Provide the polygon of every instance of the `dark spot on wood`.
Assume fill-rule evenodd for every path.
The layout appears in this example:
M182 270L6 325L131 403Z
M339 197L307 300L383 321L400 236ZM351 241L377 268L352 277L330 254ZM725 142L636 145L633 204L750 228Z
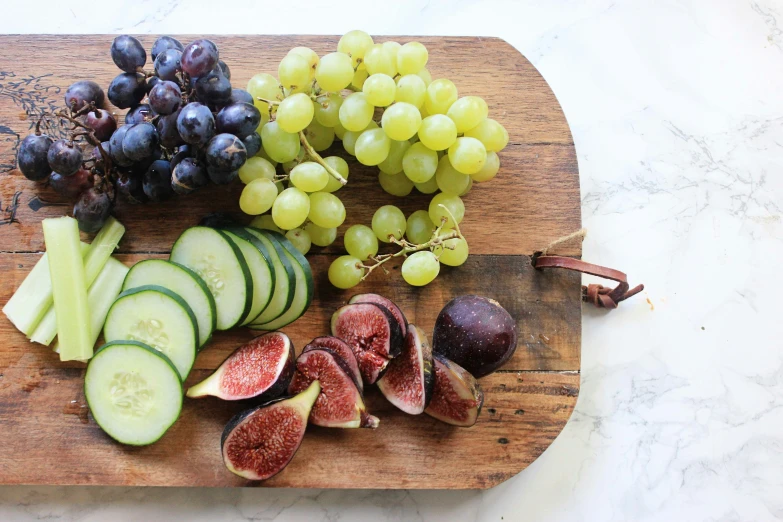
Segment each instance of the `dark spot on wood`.
M518 409L513 413L516 415L522 415L526 412L522 409Z
M30 381L22 385L22 391L29 393L40 386L40 381L37 381L33 380L35 381Z
M496 409L494 408L488 408L487 410L490 415L494 415L496 413Z
M509 443L509 441L507 438L503 437L502 437L498 439L498 443L505 445Z

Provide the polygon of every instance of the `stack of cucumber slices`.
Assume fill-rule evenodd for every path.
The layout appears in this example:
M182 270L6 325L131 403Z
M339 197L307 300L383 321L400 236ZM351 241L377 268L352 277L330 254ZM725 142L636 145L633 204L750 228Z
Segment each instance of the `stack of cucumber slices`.
M308 309L313 293L313 278L309 264L302 254L280 233L247 227L216 229L201 226L188 229L175 241L169 260L153 259L140 262L133 266L125 278L122 291L109 310L103 330L106 343L90 362L85 380L85 395L96 422L113 438L123 444L144 445L157 441L178 417L182 403L182 385L192 368L197 354L210 341L213 331L242 326L259 330L277 330L298 319Z

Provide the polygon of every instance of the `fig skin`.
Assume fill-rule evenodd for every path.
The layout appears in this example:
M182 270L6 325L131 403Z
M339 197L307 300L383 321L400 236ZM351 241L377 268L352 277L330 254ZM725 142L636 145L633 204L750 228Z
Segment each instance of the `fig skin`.
M313 339L303 350L302 353L317 349L325 349L332 352L338 359L339 364L342 360L344 370L351 376L358 390L363 394L363 382L356 357L348 344L336 337L330 336L324 336Z
M413 415L418 415L424 412L432 399L435 381L432 350L430 343L423 331L413 324L408 324L408 332L401 355L395 358L388 364L386 372L377 382L378 388L387 400L403 412ZM415 377L408 372L416 372L414 386L422 388L420 390L400 389L399 379ZM414 393L413 397L420 399L419 401L406 401L405 393Z
M394 302L387 298L378 294L367 293L365 294L358 294L351 297L348 303L350 304L361 303L370 303L378 305L390 312L397 321L400 327L403 339L407 336L408 330L408 322L406 317L400 308Z
M517 324L510 315L497 301L476 295L465 295L453 299L443 307L436 321L433 336L433 351L446 357L459 365L477 378L491 374L509 360L514 353L517 345Z
M436 419L449 424L462 427L470 427L475 424L483 406L484 394L475 378L466 370L457 364L438 354L433 354L433 367L435 378L435 384L432 400L424 412Z

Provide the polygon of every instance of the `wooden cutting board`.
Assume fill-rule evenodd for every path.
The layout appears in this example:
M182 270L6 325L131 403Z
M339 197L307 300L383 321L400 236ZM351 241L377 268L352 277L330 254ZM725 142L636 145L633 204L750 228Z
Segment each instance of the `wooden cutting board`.
M87 411L82 390L84 364L62 362L47 348L29 342L0 316L0 484L55 484L376 488L488 488L509 479L535 460L561 431L572 412L579 390L581 311L579 275L562 272L538 272L530 266L530 255L551 241L581 228L579 178L572 135L556 98L536 69L508 43L495 38L418 37L429 48L429 68L434 78L447 77L455 81L461 95L480 95L488 101L491 116L508 128L510 144L501 154L501 171L493 181L478 185L464 198L467 210L463 228L472 250L468 263L459 268L445 267L436 282L420 290L403 284L397 266L388 277L380 273L353 291L337 292L325 278L329 262L344 249L341 238L328 249L314 249L309 255L315 278L315 298L307 314L285 329L299 350L313 337L326 334L331 313L355 292L377 292L396 300L411 321L430 333L440 308L454 296L472 292L498 299L518 321L519 347L504 369L479 381L487 396L478 423L472 428L455 428L425 416L407 416L388 404L374 387L367 391L368 409L382 420L377 431L310 428L296 457L282 473L258 485L230 474L222 464L219 447L221 431L230 417L248 405L212 400L186 400L181 418L157 444L137 449L116 444L101 431ZM38 259L44 247L40 220L72 212L70 205L51 190L27 181L15 167L15 150L42 111L61 106L64 89L77 79L93 79L106 88L118 71L108 57L112 36L0 36L0 205L5 219L0 226L0 304L4 304ZM119 205L115 216L128 227L117 256L127 264L151 257L166 257L177 235L211 211L237 212L239 182L229 187L211 186L197 193L162 204L139 206ZM309 46L320 54L336 49L337 36L215 36L222 58L231 66L233 86L243 87L255 72L276 72L279 60L294 46ZM361 166L336 145L333 150L350 161L350 184L339 193L349 212L341 231L356 223L368 224L375 209L382 204L398 204L406 214L428 206L429 197L417 193L400 200L383 192L377 182L377 169ZM255 335L248 330L217 333L209 347L200 354L186 385L201 380L241 343ZM579 243L563 246L558 253L580 256ZM148 50L156 37L143 35L142 41Z

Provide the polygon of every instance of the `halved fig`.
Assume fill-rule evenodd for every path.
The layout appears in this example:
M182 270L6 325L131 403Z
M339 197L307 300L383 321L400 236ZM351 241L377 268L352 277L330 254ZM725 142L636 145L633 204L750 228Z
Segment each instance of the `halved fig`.
M221 452L225 466L233 473L249 480L265 480L275 475L285 468L298 450L305 432L310 411L320 392L320 384L315 380L307 389L295 396L287 398L279 398L265 404L240 413L231 419L224 429L221 439Z
M469 427L475 424L483 404L484 394L475 378L468 371L437 353L433 355L435 382L432 400L425 410L427 414L446 423L463 427Z
M373 384L384 372L390 360L400 354L402 343L402 334L399 324L392 314L382 306L371 303L358 303L343 306L334 313L331 320L331 331L333 335L345 341L351 348L356 357L363 380L365 384Z
M378 294L367 293L365 294L359 294L355 295L349 300L349 304L362 303L372 303L380 306L384 308L392 314L399 324L403 338L407 337L408 327L408 322L403 312L394 302L387 298Z
M213 374L188 389L186 395L191 398L201 398L207 396L213 396L226 400L238 400L256 398L263 401L275 398L286 392L295 368L294 347L288 336L281 332L271 332L255 338L232 353Z
M310 413L309 422L319 426L335 428L377 428L379 420L367 412L361 395L339 356L327 348L319 348L304 352L297 358L296 369L289 388L289 394L299 393L316 380L321 384L321 391Z
M401 355L392 360L388 365L387 370L377 383L378 387L383 394L394 406L411 415L418 415L424 411L431 399L434 385L434 379L432 353L432 348L424 332L413 324L409 324L407 334Z
M363 383L357 360L353 352L346 342L336 337L330 336L323 336L314 339L303 349L303 353L316 349L326 348L331 351L342 360L360 392L363 393Z

